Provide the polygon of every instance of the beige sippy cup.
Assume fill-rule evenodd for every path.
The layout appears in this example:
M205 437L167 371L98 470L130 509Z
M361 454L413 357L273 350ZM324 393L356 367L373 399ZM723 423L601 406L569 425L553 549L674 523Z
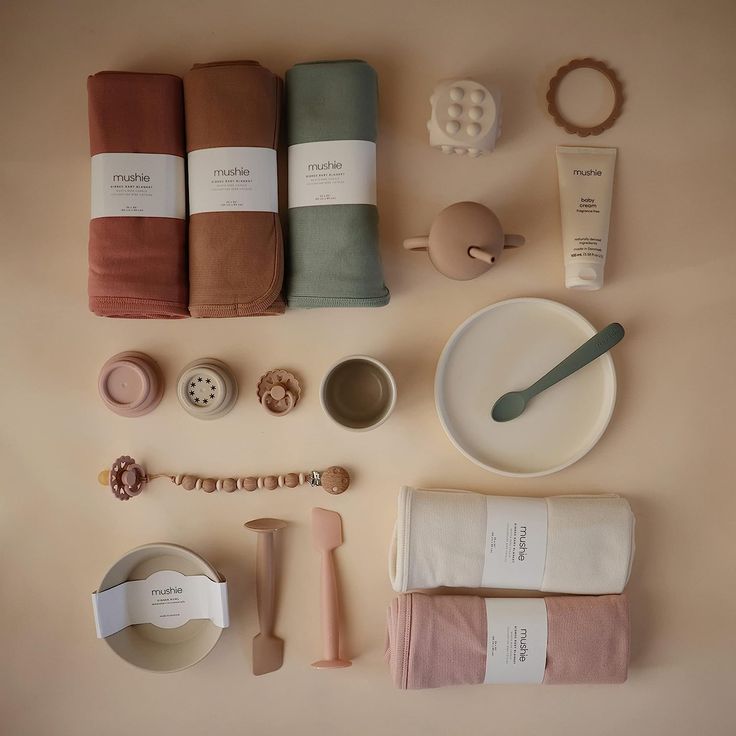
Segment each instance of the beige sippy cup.
M490 209L479 203L467 201L450 205L439 213L432 224L429 235L409 238L404 241L404 247L408 250L427 251L430 259L435 268L447 277L457 280L469 280L475 278L485 272L495 264L504 248L520 246L526 241L523 236L504 233L499 219Z

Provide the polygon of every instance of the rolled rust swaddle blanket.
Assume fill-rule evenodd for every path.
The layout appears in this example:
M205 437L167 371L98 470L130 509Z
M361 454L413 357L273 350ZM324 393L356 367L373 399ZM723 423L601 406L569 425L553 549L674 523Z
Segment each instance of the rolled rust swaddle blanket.
M375 175L375 154L377 134L377 78L374 69L362 60L301 63L288 71L286 76L289 159L289 230L287 268L287 299L290 307L378 307L389 303L389 292L384 283L379 251Z
M625 595L548 597L536 599L486 599L474 596L423 595L414 593L401 595L392 601L388 612L386 654L394 683L400 689L432 688L453 685L489 683L592 684L615 684L625 682L628 673L630 635L628 602Z
M524 498L493 496L467 492L434 491L403 487L399 494L397 519L389 559L389 569L392 585L397 592L440 587L513 588L562 593L591 594L621 593L627 583L634 555L634 517L627 500L615 495Z
M101 72L87 78L90 148L92 159L92 213L89 230L89 265L88 288L90 310L100 316L131 318L175 318L188 316L188 283L186 249L184 157L184 112L181 79L173 75L121 72Z
M254 60L196 64L184 77L190 203L189 248L190 311L193 317L231 317L283 314L285 306L281 294L283 278L283 243L278 211L276 160L282 90L281 80Z

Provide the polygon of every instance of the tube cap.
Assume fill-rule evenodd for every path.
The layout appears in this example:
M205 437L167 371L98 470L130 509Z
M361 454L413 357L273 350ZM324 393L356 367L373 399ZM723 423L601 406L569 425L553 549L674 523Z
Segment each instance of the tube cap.
M579 264L573 263L571 264L566 264L565 273L565 287L571 289L596 290L601 288L603 284L604 270L604 263L583 263Z

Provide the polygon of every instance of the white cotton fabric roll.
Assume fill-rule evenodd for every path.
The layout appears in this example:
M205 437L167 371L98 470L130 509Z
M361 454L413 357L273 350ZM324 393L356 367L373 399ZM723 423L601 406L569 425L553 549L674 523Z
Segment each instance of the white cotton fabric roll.
M389 558L389 572L392 585L397 592L445 587L481 588L484 569L487 516L486 495L463 491L433 491L406 487L401 488L398 501L398 513ZM622 592L628 580L633 559L635 519L627 500L617 495L549 497L545 499L547 510L547 547L541 591L597 595Z

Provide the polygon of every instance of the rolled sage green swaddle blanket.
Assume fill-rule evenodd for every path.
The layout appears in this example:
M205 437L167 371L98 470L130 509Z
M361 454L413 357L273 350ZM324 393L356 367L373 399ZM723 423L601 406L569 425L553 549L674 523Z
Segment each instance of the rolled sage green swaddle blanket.
M375 144L377 136L377 77L374 69L364 61L349 60L298 64L288 71L286 78L289 156L289 239L287 253L287 299L290 307L375 307L387 304L390 296L384 282L378 244L378 215L375 196Z

